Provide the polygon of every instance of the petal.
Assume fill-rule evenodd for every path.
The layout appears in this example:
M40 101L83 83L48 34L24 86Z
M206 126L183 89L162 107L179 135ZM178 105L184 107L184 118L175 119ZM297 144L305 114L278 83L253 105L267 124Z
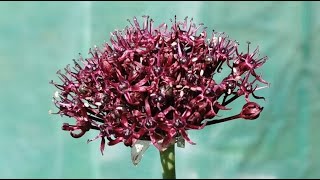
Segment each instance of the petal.
M175 110L174 107L170 106L161 112L163 112L163 114L167 115L170 111Z
M150 138L152 143L157 149L161 151L163 149L158 143L158 142L155 137L155 133L151 132L150 133Z
M184 139L188 142L193 145L196 145L196 143L192 142L189 138L185 130L179 130L179 131Z
M193 87L189 88L193 91L202 91L202 88L198 86Z
M119 61L123 61L124 60L129 56L129 54L133 52L132 50L126 50L122 55L122 56L118 58Z
M126 100L129 104L133 104L133 102L129 93L130 92L126 92L124 95L124 96Z
M134 85L136 87L138 87L144 85L149 79L146 77L144 78Z
M121 117L121 124L125 127L129 127L128 120L127 121L127 116L123 115Z
M173 82L176 80L173 78L165 76L161 76L162 79L166 82Z
M161 145L163 149L168 148L168 147L171 143L175 143L175 139L174 136L169 135L165 136L165 137L162 143L161 144Z
M125 81L125 79L122 75L122 74L119 69L115 68L116 74L120 82Z
M189 110L188 110L184 111L184 113L182 115L182 117L188 118L191 114L191 111Z
M149 90L150 88L150 86L145 86L137 87L139 86L134 86L128 89L130 91L145 92Z
M112 38L110 38L110 41L114 49L120 51L121 49L118 43L119 42L117 42Z
M153 116L151 114L150 104L149 106L148 98L146 98L145 101L145 108L147 116L151 116L149 117Z
M107 73L109 73L111 71L112 67L110 64L109 62L108 64L108 62L104 60L103 62L102 60L102 70Z
M257 80L261 82L261 83L268 84L268 82L262 79L261 76L257 75L255 71L253 70L250 71L250 72Z
M132 135L124 141L124 145L127 146L131 146L133 142L133 136Z
M124 138L122 137L118 137L114 140L112 140L108 142L108 145L111 146L119 143L123 141Z

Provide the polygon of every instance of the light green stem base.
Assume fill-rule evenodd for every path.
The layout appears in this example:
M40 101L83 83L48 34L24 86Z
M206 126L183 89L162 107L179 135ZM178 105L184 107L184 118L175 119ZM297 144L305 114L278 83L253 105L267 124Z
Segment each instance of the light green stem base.
M162 166L163 171L162 173L163 179L176 179L175 166L175 144L173 143L164 151L160 151L160 158Z

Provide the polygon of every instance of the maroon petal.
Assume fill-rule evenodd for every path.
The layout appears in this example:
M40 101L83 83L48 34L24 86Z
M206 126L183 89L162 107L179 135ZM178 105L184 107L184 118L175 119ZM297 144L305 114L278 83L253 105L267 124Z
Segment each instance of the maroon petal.
M125 92L127 93L124 93L124 96L128 103L130 104L134 104L129 92Z
M114 140L112 140L108 142L108 145L111 146L119 143L123 141L124 138L122 137L118 137Z
M83 136L83 135L87 132L81 129L79 130L82 132L77 133L77 134L73 132L70 132L70 135L74 138L79 138Z
M148 100L148 98L146 98L145 101L145 108L147 116L151 117L151 111L150 106Z
M147 77L146 76L145 78L141 80L133 86L137 87L142 86L148 81Z
M129 91L144 92L148 91L150 87L146 86L142 86L138 87L139 86L134 86L128 89Z
M150 138L152 143L158 150L162 150L163 149L158 143L158 141L155 137L155 133L151 132L150 133Z
M184 139L188 142L193 145L196 145L196 143L192 142L185 131L186 130L179 130L179 131Z

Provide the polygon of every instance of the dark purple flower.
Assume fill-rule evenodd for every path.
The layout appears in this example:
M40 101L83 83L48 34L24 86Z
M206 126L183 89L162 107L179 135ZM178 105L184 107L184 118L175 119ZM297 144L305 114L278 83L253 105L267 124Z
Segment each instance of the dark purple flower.
M267 57L257 58L258 48L252 53L248 52L244 53L238 53L238 43L223 33L213 32L210 38L202 25L197 25L187 18L182 22L172 21L171 28L164 23L156 27L149 16L144 16L144 21L141 26L135 17L132 22L128 20L131 25L122 31L113 32L110 40L111 44L106 43L102 48L95 47L89 51L92 57L84 59L80 57L78 61L74 60L74 65L71 69L69 65L65 68L65 73L58 72L62 84L52 82L60 91L55 94L54 102L59 110L57 114L68 116L76 120L74 125L64 123L62 129L70 132L72 137L79 138L92 129L100 131L97 137L89 141L101 138L101 151L103 152L106 141L109 146L122 142L127 146L131 146L138 140L148 140L161 151L178 138L182 138L190 143L194 144L188 136L187 132L192 129L199 130L208 125L238 118L249 119L254 119L258 117L263 108L249 99L250 94L257 99L264 98L256 96L253 92L265 87L258 87L258 82L268 84L255 71L266 62ZM227 105L242 95L247 101L240 114L217 120L214 119L220 111L231 110ZM223 68L228 74L220 83L214 77L221 75Z

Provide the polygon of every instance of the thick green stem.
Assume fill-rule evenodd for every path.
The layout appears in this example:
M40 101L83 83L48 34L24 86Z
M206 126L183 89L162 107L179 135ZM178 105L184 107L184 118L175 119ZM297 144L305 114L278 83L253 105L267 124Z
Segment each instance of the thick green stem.
M160 151L160 158L162 166L163 171L162 173L163 179L176 179L175 166L175 144L173 143L164 151Z

